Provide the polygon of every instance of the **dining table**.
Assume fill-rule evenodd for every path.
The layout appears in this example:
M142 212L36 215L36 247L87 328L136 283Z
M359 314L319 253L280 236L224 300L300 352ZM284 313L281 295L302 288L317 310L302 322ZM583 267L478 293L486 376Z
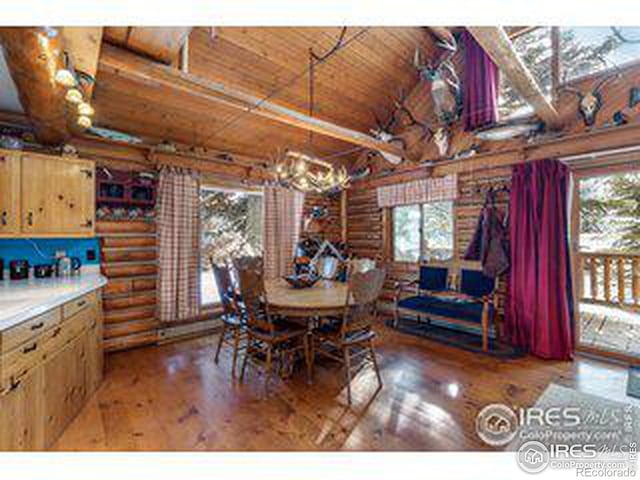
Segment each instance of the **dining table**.
M321 279L316 282L313 286L305 288L295 288L282 279L275 279L264 282L267 295L267 301L270 312L287 317L309 319L318 317L341 316L344 310L348 291L346 283Z

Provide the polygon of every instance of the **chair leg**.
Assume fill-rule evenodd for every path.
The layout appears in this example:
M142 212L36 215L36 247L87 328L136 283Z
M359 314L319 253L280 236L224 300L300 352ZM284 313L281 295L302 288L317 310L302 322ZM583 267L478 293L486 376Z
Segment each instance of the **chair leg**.
M351 364L349 352L349 347L344 347L343 351L344 363L345 371L346 375L347 389L348 403L350 406L352 402L351 389Z
M265 394L269 393L268 392L268 389L272 374L272 351L273 347L271 343L268 346L266 362L265 388Z
M253 340L250 334L247 339L247 345L244 358L243 361L241 371L241 381L245 380L244 379L247 364L249 356L252 354L253 344Z
M369 349L373 365L377 378L379 385L381 388L383 384L382 379L377 360L375 351L373 345L373 341L369 339Z
M240 334L241 336L240 328L235 328L233 332L234 337L233 346L232 370L232 376L235 377L237 360L238 352L239 348Z
M223 342L226 335L227 329L228 327L226 323L223 323L222 332L221 332L217 346L215 355L214 360L215 363L218 363L220 350Z
M307 383L310 384L312 383L312 359L310 354L310 350L311 334L305 334L303 338L304 348L304 353L306 366L307 376Z

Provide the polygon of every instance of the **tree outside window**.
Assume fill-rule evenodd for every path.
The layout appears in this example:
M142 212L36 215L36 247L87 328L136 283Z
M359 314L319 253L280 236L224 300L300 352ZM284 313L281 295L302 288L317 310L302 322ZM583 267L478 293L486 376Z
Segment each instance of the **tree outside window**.
M245 255L252 256L260 256L262 251L262 194L252 192L219 190L207 188L202 188L200 192L201 246L201 303L205 305L219 302L217 290L211 269L211 262L218 264L229 264L232 258Z
M432 202L419 205L398 206L393 209L393 247L394 261L403 262L416 262L422 259L426 261L441 261L450 259L453 254L453 202Z

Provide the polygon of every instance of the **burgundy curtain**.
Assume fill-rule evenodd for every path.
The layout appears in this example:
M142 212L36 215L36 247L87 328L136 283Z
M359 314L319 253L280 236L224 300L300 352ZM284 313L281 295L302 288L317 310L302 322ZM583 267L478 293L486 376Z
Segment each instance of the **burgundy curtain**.
M572 358L574 349L571 274L568 235L568 218L569 174L567 166L556 160L542 160L514 166L510 198L510 236L511 266L506 311L507 335L514 345L539 357L547 359L567 360Z
M470 131L498 122L499 71L496 65L468 31L463 30L461 39L464 49L465 61L464 66L463 113L465 130Z

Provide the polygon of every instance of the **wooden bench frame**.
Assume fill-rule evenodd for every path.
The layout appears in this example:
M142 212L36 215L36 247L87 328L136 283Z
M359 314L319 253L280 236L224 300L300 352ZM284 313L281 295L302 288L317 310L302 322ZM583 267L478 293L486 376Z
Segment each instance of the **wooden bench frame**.
M395 283L394 304L394 326L397 326L400 314L405 313L417 316L419 320L423 316L427 316L424 312L400 307L399 302L404 298L403 293L410 293L417 296L424 295L442 296L452 295L470 302L479 303L483 305L481 320L482 346L483 351L488 351L489 330L492 325L498 341L501 336L501 326L497 316L498 302L497 293L499 282L496 277L494 288L491 294L480 297L474 297L459 292L461 270L468 270L481 271L481 266L476 262L464 262L436 263L418 263L418 276L420 267L427 266L448 268L447 286L452 290L448 292L436 292L419 289L419 278L411 281L401 281ZM477 328L479 323L468 320L452 317L429 314L429 320L438 320ZM493 311L490 315L490 305L493 305Z

